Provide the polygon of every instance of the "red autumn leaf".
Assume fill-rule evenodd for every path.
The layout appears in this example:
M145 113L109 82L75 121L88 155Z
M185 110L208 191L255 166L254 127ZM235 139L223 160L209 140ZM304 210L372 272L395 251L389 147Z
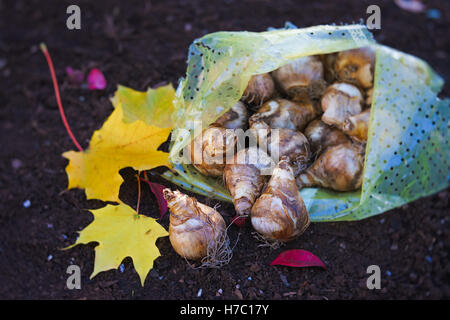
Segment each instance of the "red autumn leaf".
M83 83L84 77L83 71L74 69L72 67L68 66L66 67L66 71L68 78L69 82L74 85L80 86Z
M246 218L244 217L240 217L236 215L232 220L232 222L230 223L234 224L239 227L244 227L246 223Z
M321 267L326 270L326 268L324 264L318 257L311 253L305 250L295 249L287 250L278 255L276 259L272 261L270 265L279 265L295 267L315 267L313 266Z
M140 180L146 182L149 186L152 192L155 196L157 199L158 204L160 211L160 218L163 218L168 209L168 205L167 202L164 197L162 192L166 187L157 183L154 183L144 179Z
M95 68L90 71L90 72L87 79L88 83L88 86L90 90L102 90L107 87L106 86L106 80L104 76L100 70L96 68Z

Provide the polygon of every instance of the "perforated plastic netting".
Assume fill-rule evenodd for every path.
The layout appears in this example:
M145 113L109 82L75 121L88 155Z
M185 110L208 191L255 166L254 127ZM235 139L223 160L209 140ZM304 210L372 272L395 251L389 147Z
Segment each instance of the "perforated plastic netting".
M318 188L307 188L300 191L313 221L357 220L378 214L418 198L438 191L449 185L450 178L448 161L450 154L448 136L450 99L441 100L436 96L444 83L423 60L375 43L369 31L362 25L346 26L320 26L302 29L275 30L261 33L237 32L221 32L208 35L195 41L190 47L187 74L186 78L181 80L177 91L174 119L176 129L172 134L175 138L171 148L171 160L176 163L181 149L192 139L188 131L182 129L193 130L194 122L201 120L204 128L224 113L240 99L252 75L272 71L298 57L335 52L371 45L376 49L377 56L375 69L374 88L369 134L366 150L364 177L362 189L356 192L339 192ZM175 165L177 173L167 171L163 177L189 190L221 200L232 201L221 181L203 176L190 165Z

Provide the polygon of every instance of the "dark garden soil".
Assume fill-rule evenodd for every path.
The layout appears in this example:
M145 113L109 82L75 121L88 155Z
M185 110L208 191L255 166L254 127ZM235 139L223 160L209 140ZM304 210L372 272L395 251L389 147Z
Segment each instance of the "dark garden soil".
M130 258L124 260L123 269L104 272L89 280L93 268L95 243L79 246L66 251L59 250L73 243L79 231L92 222L92 215L84 209L102 207L100 201L87 201L82 190L64 191L68 183L64 169L68 162L61 155L64 151L75 149L61 123L46 62L38 47L40 42L46 43L53 58L68 119L81 144L87 148L91 133L100 127L112 110L109 99L119 83L139 90L169 82L176 86L179 77L185 75L187 48L193 40L207 33L222 30L264 31L268 26L281 27L288 20L300 27L329 23L349 23L365 19L367 6L376 2L381 8L381 30L373 33L379 42L423 58L447 80L442 96L450 96L449 41L450 3L446 1L427 1L428 8L437 8L442 16L433 20L424 13L416 14L401 10L391 1L305 1L305 5L297 1L159 1L17 1L0 1L0 136L1 140L0 171L0 298L99 299L429 299L450 298L449 229L449 189L380 215L358 222L315 223L297 240L280 249L260 248L249 227L241 230L234 226L229 229L232 241L241 233L230 264L220 269L193 269L173 251L167 237L157 241L161 254L142 288ZM275 267L268 265L282 249L301 248L311 251L322 259L328 269ZM97 66L105 75L108 83L107 90L97 92L69 87L65 73L65 66L86 70ZM132 169L125 169L121 198L134 207L136 203L137 188ZM82 27L79 32L66 29L66 6L76 3L82 8ZM82 275L81 291L66 289L67 267L72 264L80 265ZM379 265L382 273L381 290L368 290L366 286L368 265ZM141 212L156 218L159 214L156 199L144 185ZM222 204L219 210L228 222L234 213L230 204ZM199 197L200 200L213 205L216 201ZM168 214L161 222L168 227ZM196 297L201 288L201 298Z

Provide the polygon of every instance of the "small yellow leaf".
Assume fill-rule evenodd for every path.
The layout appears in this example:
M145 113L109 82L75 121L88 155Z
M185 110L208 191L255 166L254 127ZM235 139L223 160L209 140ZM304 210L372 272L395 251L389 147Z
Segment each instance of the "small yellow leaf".
M119 100L121 102L123 110L123 121L127 123L133 122L137 120L141 120L148 124L163 128L173 127L173 121L172 117L174 110L173 100L175 99L175 90L171 84L154 89L150 88L145 92L138 91L119 85L112 100L115 106Z
M120 202L118 197L120 186L123 180L119 173L122 168L131 167L137 170L148 170L160 166L170 166L168 159L168 153L156 150L165 141L170 133L171 128L161 128L149 125L140 120L128 124L123 122L123 112L120 100L115 100L115 108L100 130L95 131L91 139L89 148L83 152L69 151L62 154L70 161L66 169L69 181L68 188L84 188L88 199L99 199L105 201L111 201Z
M143 215L139 215L129 206L122 203L118 205L108 205L100 209L90 211L94 216L94 221L81 231L76 243L69 247L70 248L79 244L87 244L91 242L97 242L100 244L95 247L95 261L94 270L90 277L91 279L100 272L112 269L117 269L125 257L131 257L133 261L134 267L140 278L141 284L143 286L148 273L153 267L153 261L161 255L155 243L159 237L168 236L168 232L154 219Z

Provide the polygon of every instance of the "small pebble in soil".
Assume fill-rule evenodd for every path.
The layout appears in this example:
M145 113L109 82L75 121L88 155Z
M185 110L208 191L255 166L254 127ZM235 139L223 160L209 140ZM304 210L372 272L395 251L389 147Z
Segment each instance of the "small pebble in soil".
M123 273L125 269L124 264L121 264L119 267L120 272Z
M346 246L344 242L341 242L339 246L341 247L339 248L346 249Z
M220 287L220 290L219 288L217 292L220 296L223 292L223 291Z
M84 96L80 96L79 99L80 102L84 102L85 101L85 97Z
M292 296L297 294L297 292L285 292L287 293L283 293L283 297L284 295L285 297L288 296Z
M252 277L249 276L248 279L250 281L252 281Z
M424 257L426 258L427 262L432 263L432 258L429 256Z
M25 200L23 203L23 207L25 208L29 208L31 205L31 204L30 200Z
M51 223L47 223L47 228L51 229L52 227L53 229L53 224Z
M237 288L235 289L237 289L241 288L240 287L239 283L238 285L237 283L235 287Z
M416 273L411 272L409 275L409 277L412 281L416 281L418 277Z
M386 272L386 273L389 278L392 274L388 269Z
M243 296L240 290L239 289L235 289L234 293L241 301L243 298Z
M53 255L49 254L51 255L48 255L47 260L50 261L53 259Z
M13 169L17 170L18 169L22 166L22 161L19 159L12 159L11 161L11 165Z
M0 58L0 69L1 69L7 65L7 61L6 59Z
M202 288L201 288L198 290L197 297L201 297L202 293Z
M158 272L156 271L158 270L152 269L151 269L149 274L151 274L149 275L153 278L158 278L159 276Z
M290 287L290 285L288 281L287 280L286 276L282 274L280 274L280 278L285 285L286 287Z
M69 239L68 238L68 236L64 234L62 234L61 237L65 240Z
M379 222L381 223L379 224L384 224L385 220L383 217L382 220L381 218Z
M259 272L261 268L260 267L259 265L255 263L256 264L252 264L250 267L250 271L255 272Z
M436 9L429 9L426 14L428 18L433 19L440 19L441 15L441 14L440 10Z

